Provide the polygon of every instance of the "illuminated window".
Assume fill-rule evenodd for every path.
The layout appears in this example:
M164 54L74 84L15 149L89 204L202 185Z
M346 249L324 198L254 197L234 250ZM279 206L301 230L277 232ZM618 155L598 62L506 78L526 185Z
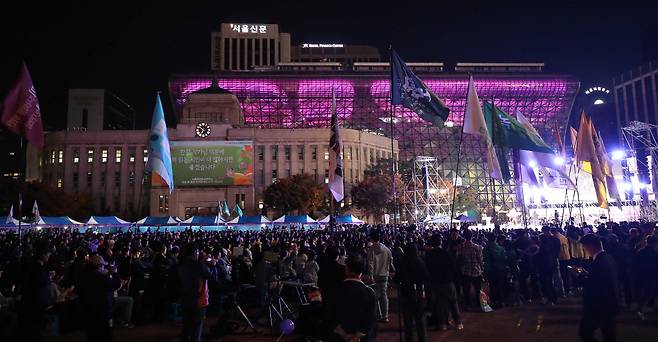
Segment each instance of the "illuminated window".
M92 172L88 172L87 175L87 188L90 189L91 189L92 185L93 176Z
M148 149L144 149L143 152L143 161L145 164L148 160Z
M122 151L121 149L117 149L116 151L115 149L115 162L117 163L121 163Z
M88 155L87 158L88 163L93 163L94 156L94 152L93 148L89 148L87 152Z
M169 196L167 195L159 195L159 212L162 213L168 213L169 209Z
M80 152L78 148L75 148L73 152L74 152L74 155L73 160L74 164L80 163L79 162Z
M130 163L134 163L136 158L135 159L136 149L135 147L130 147L129 150L129 161Z
M108 150L106 149L102 149L101 154L101 162L103 163L107 163L108 155Z
M312 161L313 160L317 160L317 147L318 146L315 145L311 146Z
M58 163L61 164L63 163L64 155L64 151L62 150L58 150Z
M329 170L327 169L325 169L325 183L329 183Z
M51 150L50 157L50 164L55 164L56 151L54 149L52 152Z
M276 170L272 170L272 183L276 182L277 178L277 170L275 169Z
M328 147L324 147L324 160L328 160L329 158L329 154Z
M131 170L129 173L128 181L129 185L134 185L135 181L135 172Z

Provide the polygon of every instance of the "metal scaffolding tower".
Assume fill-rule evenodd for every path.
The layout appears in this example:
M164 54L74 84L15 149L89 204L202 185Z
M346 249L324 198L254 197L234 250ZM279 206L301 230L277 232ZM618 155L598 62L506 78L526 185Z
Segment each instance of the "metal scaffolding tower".
M656 166L658 162L658 142L656 138L658 135L658 126L633 120L628 126L622 128L622 133L629 153L628 157L633 157L637 167L628 167L629 171L636 174L640 190L640 219L645 220L655 220L657 216L656 200L650 201L649 194L649 188L654 194L658 192L658 182L656 178L658 175L658 171Z
M446 177L446 173L437 158L431 157L419 156L414 159L411 179L406 186L406 190L404 194L404 206L408 217L413 218L413 221L422 222L427 218L435 219L441 218L449 220L451 199L452 198L451 189L453 189L452 180Z

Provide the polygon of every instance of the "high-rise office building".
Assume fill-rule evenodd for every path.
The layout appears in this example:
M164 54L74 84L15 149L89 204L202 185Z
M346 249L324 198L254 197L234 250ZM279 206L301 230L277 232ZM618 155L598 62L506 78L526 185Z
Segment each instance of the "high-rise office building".
M259 68L276 66L280 62L290 62L290 33L279 32L279 26L274 24L221 23L219 32L213 32L211 40L211 70L251 70Z
M134 129L135 119L135 114L134 110L131 106L114 94L103 89L69 89L67 117L67 130L98 131L105 130L130 129Z
M656 88L656 76L658 73L658 59L623 73L619 76L613 79L615 100L616 104L617 122L619 129L623 128L633 121L639 121L645 123L656 125L658 122L658 114L656 109L658 108L658 98ZM621 140L621 131L619 134Z

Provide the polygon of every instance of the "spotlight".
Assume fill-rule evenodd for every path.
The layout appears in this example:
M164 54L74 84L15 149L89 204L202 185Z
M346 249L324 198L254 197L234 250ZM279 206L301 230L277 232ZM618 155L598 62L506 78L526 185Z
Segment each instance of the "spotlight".
M554 163L559 166L560 166L564 165L565 161L563 157L559 156L556 156L554 159Z
M537 163L533 160L532 160L528 162L528 166L532 168L536 168L537 167Z
M625 158L626 156L624 151L620 150L616 150L612 152L612 159L615 160L620 160Z
M452 128L454 126L454 122L450 121L446 121L444 124L445 127Z

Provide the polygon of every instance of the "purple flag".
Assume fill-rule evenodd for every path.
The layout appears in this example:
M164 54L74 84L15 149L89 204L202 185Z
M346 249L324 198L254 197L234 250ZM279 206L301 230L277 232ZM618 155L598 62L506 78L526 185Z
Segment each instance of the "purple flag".
M34 87L26 65L23 62L17 82L4 99L2 108L2 112L0 120L11 132L24 137L30 142L41 149L44 144L43 130L40 109L36 92Z

